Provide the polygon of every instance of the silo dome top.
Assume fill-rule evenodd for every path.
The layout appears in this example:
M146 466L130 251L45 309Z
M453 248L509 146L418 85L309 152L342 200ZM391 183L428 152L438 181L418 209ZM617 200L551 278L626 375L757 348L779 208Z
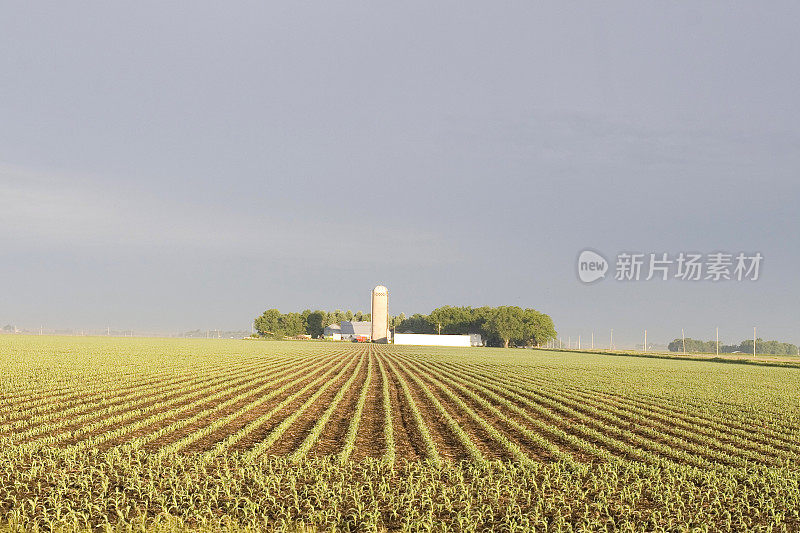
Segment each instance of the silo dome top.
M384 293L388 293L388 289L385 286L379 285L373 289L373 293L375 294Z

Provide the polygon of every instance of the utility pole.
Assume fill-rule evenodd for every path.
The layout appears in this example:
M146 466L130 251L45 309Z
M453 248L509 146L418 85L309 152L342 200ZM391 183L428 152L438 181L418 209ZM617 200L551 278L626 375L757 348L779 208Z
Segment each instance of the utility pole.
M685 335L683 327L682 329L682 337L683 351L683 355L686 355L685 339Z

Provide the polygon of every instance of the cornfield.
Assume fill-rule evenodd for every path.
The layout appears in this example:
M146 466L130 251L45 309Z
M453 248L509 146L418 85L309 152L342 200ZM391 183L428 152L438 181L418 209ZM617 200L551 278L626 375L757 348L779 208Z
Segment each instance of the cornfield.
M0 525L11 530L268 530L553 531L800 530L800 368L497 349L463 349L341 343L0 336Z

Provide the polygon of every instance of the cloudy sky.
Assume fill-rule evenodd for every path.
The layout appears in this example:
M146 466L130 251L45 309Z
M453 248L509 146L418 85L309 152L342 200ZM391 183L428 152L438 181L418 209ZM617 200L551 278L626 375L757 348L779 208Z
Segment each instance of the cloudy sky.
M800 342L799 312L800 88L800 8L796 2L669 2L588 3L460 2L190 2L3 3L0 29L0 322L32 328L124 328L168 332L198 328L248 329L253 318L267 307L367 309L370 288L379 282L390 287L390 312L428 312L438 305L521 305L551 314L561 335L606 342L611 327L619 344L638 342L645 327L651 340L662 343L681 335L711 339L718 325L724 341L740 341L758 325L760 337ZM758 282L615 281L612 276L588 286L577 280L575 258L584 247L600 251L613 262L617 252L762 252L764 259Z

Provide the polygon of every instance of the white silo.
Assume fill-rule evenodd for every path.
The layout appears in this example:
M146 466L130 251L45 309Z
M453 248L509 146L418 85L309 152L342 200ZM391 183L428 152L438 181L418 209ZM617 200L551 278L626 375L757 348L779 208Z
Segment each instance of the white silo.
M372 292L371 305L371 317L372 321L371 334L371 338L372 342L383 343L388 343L388 290L385 286L379 285L374 288Z

